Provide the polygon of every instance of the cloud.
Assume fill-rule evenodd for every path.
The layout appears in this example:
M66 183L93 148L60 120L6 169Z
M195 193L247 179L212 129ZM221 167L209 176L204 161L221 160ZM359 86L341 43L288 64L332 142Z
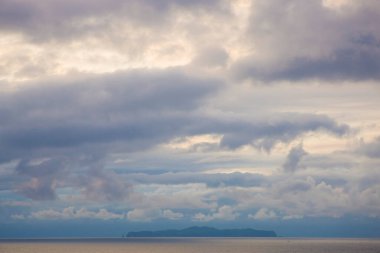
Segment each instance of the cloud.
M228 78L232 75L242 79L260 80L264 83L279 80L296 80L314 79L335 81L344 80L378 80L380 34L376 26L379 20L379 4L374 0L347 4L337 8L325 1L315 0L310 1L288 0L280 5L275 1L254 0L244 3L214 0L204 1L154 1L150 0L121 2L116 0L77 1L71 0L64 3L44 0L32 4L26 0L15 1L5 0L0 3L0 30L7 36L21 34L21 39L11 39L15 47L4 65L4 75L11 79L35 78L45 75L68 73L73 71L106 72L139 67L153 67L181 66L194 67L199 72L205 73L211 68L222 68L218 75ZM91 46L93 52L87 51L87 45ZM27 51L27 57L19 52Z
M378 70L380 67L380 47L365 49L341 49L332 53L327 59L320 59L296 58L291 60L285 67L272 71L262 71L254 67L256 63L252 62L245 62L239 63L238 68L242 68L240 75L245 76L250 76L255 79L272 81L281 80L288 80L297 81L307 79L319 79L336 81L343 80L378 80L380 77Z
M230 148L237 148L249 144L257 148L269 151L278 143L287 143L305 133L312 131L325 131L330 132L338 136L341 136L349 132L349 127L344 124L339 124L332 119L324 115L302 114L284 114L277 115L278 117L266 122L258 122L251 124L245 124L241 122L237 125L235 125L236 129L232 133L227 130L221 141L221 145Z
M11 214L11 219L20 220L24 220L25 218L26 217L22 214L13 214L12 216Z
M183 218L184 216L183 214L179 212L175 212L169 209L164 209L162 213L162 217L172 220L177 220Z
M376 139L371 142L367 143L365 143L363 142L359 148L357 150L358 153L363 154L368 157L373 158L379 158L380 156L380 137L377 137Z
M157 218L160 216L160 210L156 209L157 210L151 209L133 209L127 213L127 219L131 221L143 222L147 222Z
M51 200L57 197L55 192L57 187L71 186L81 190L88 200L108 201L124 199L128 194L130 185L122 181L110 171L103 171L105 159L110 152L121 151L134 151L148 148L180 134L190 119L183 116L185 112L195 110L203 97L216 87L215 81L192 78L175 70L156 72L133 71L128 73L116 73L111 75L87 77L76 80L65 80L54 83L40 85L7 94L1 94L3 113L0 137L0 161L5 162L21 159L16 168L17 173L24 176L25 181L18 186L17 191L35 200ZM31 162L41 160L35 164Z
M273 210L269 210L265 208L262 208L258 210L254 215L250 214L247 216L251 219L260 220L274 219L278 217L277 215Z
M69 219L100 219L104 220L115 219L124 219L124 214L121 214L110 212L106 209L103 208L97 211L90 211L85 208L77 209L73 207L67 207L61 211L57 211L52 209L42 210L31 213L28 217L30 219L52 220Z
M234 208L231 206L224 205L220 207L217 210L211 214L197 213L193 216L193 220L204 222L208 222L216 219L221 220L235 220L240 214L236 212Z
M272 0L234 1L143 0L119 1L115 0L53 1L5 0L0 2L0 24L1 46L0 81L3 88L0 94L0 192L5 198L3 219L81 219L127 219L131 221L162 222L166 219L186 222L190 220L219 222L246 219L249 212L252 219L280 216L284 219L302 217L358 215L379 217L378 139L369 140L377 131L378 85L380 62L379 2L375 0L361 1L320 1L284 0L281 4ZM253 168L249 173L219 173L217 168ZM349 146L353 138L368 139L353 150ZM87 207L80 209L71 207L61 210L61 206L77 206L78 202ZM50 206L38 211L35 204ZM127 215L109 210L128 210Z
M204 80L188 76L176 70L168 70L166 71L134 71L101 76L79 80L69 80L62 83L48 84L41 84L35 87L10 94L2 94L2 108L8 108L3 111L4 116L2 122L2 146L6 145L8 149L20 149L53 147L62 148L100 142L115 141L122 139L128 139L131 146L138 148L138 144L145 146L143 141L149 142L160 141L172 131L177 129L179 124L186 124L186 119L180 113L190 111L198 106L199 100L215 88L216 81L208 79ZM66 123L62 123L63 119L67 119ZM16 113L21 117L15 118ZM70 102L70 106L65 105ZM169 120L172 124L167 124ZM141 141L136 143L136 139Z
M56 198L55 190L56 186L55 185L54 180L50 180L45 178L40 178L32 177L29 181L20 185L16 192L18 192L34 200L52 200Z
M348 177L353 179L347 179L346 182L334 183L334 179L329 182L322 177L313 177L307 174L302 176L296 177L293 173L292 177L280 177L273 181L271 186L265 188L265 191L261 191L248 195L248 193L241 193L241 199L237 200L239 204L240 208L265 206L269 210L276 210L276 214L286 216L321 217L343 217L344 215L353 214L357 215L362 214L377 216L379 215L379 209L369 202L373 200L373 194L378 190L377 182L370 182L365 179L357 179L352 175L347 175L347 171L342 171L340 178ZM263 211L258 214L269 214ZM364 189L357 188L360 184ZM251 196L246 201L247 196Z
M227 52L223 48L219 48L214 46L215 47L201 48L199 51L197 56L192 60L192 64L197 66L198 67L210 67L210 68L214 67L218 67L226 65L227 62L229 57Z
M53 200L57 199L56 189L62 187L73 187L81 191L83 198L87 201L99 201L108 202L125 199L127 198L131 189L131 185L117 177L117 175L111 171L104 171L104 162L102 158L81 154L75 155L62 155L59 157L54 157L42 159L37 159L21 160L16 167L16 171L18 175L23 177L25 181L16 186L15 191L33 200ZM77 166L81 167L80 171L76 171Z
M166 25L167 21L172 15L173 10L184 8L196 11L199 8L206 8L210 11L219 5L218 9L222 9L222 5L218 4L219 1L214 0L204 1L183 1L179 0L165 1L150 1L152 0L122 2L115 0L107 1L103 0L89 1L88 0L79 2L72 0L61 2L43 0L36 3L31 3L26 0L16 1L5 0L0 3L0 18L1 28L6 31L13 31L22 32L37 42L57 39L61 40L78 37L104 29L112 27L111 22L117 24L120 19L138 26L153 26Z
M301 215L288 215L286 216L285 216L281 219L286 220L301 219L304 217Z
M197 213L193 216L193 220L205 222L211 221L214 218L211 216L207 215L203 213Z
M6 201L2 201L1 200L0 205L4 206L19 207L28 207L32 206L32 202L30 201L24 201L12 200L8 200Z
M324 1L315 0L311 1L289 0L284 2L280 5L275 1L269 1L255 0L253 4L248 32L250 36L254 53L237 62L234 71L238 77L264 81L317 79L324 80L379 80L378 70L380 66L380 34L375 27L379 20L380 7L376 1L367 1L363 3L354 2L340 9L333 9L323 4Z
M205 183L209 187L219 187L228 185L243 186L241 187L252 186L256 186L261 185L265 183L266 179L263 175L251 173L241 173L237 172L233 173L213 173L191 172L178 172L174 173L170 172L154 174L153 175L142 173L128 173L128 178L137 184L178 184L201 183Z
M185 216L183 214L179 212L175 212L169 209L163 209L165 210L155 208L153 209L144 209L139 208L131 210L127 214L127 219L131 221L138 222L146 222L161 218L172 220L176 220L181 219Z
M82 193L84 194L86 200L101 202L118 201L127 199L127 198L132 190L131 185L127 182L119 178L117 174L111 171L105 171L103 168L105 167L104 164L95 164L88 169L87 173L79 176L79 179L76 183L81 186Z
M354 80L376 80L380 79L380 75L378 71L380 67L380 45L374 48L364 49L344 49L334 52L328 59L312 60L303 58L299 59L296 59L288 65L285 69L273 74L271 78L276 79L299 80L310 78L317 78L331 80L343 80L347 79Z
M205 100L224 86L223 82L215 78L192 75L179 67L162 70L136 70L117 72L112 74L67 76L48 82L29 83L30 87L1 94L0 106L1 112L0 152L0 162L20 160L16 169L17 174L25 176L16 191L34 200L51 200L57 198L56 188L71 187L77 190L90 201L115 201L127 198L132 188L128 180L122 180L113 172L105 169L109 154L135 152L149 149L176 138L207 134L216 134L222 136L218 149L238 149L246 144L269 152L277 143L288 143L308 132L325 131L337 136L341 136L349 132L349 126L337 122L326 115L291 113L275 114L270 119L238 118L233 120L222 115L210 115L205 108ZM242 181L237 174L221 180L230 183ZM220 183L209 178L209 184ZM36 165L31 163L40 160Z
M49 158L38 161L28 160L24 159L19 162L15 170L21 175L31 178L27 181L18 186L17 191L30 198L36 200L51 200L56 198L55 190L58 184L56 178L60 176L64 175L66 168L66 164L65 159L55 158Z
M134 192L129 200L129 208L134 208L143 212L143 210L163 210L170 209L172 210L185 208L194 210L201 209L213 209L217 207L216 199L212 192L212 190L207 188L205 184L186 183L184 184L136 184L136 192Z
M289 152L286 159L285 163L283 164L283 168L285 172L294 172L300 168L300 163L303 157L307 155L308 154L303 148L302 144L299 144L299 145L292 148Z

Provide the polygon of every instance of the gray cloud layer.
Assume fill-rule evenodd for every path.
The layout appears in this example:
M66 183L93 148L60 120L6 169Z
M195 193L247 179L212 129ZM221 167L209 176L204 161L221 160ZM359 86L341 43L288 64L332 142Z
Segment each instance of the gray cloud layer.
M350 2L341 9L333 9L323 5L323 1L316 0L310 1L290 0L284 1L280 4L276 1L264 1L258 0L253 2L249 33L253 41L253 49L255 53L245 59L238 62L235 68L236 75L242 78L248 78L271 81L276 80L297 80L312 79L335 80L379 80L380 58L380 34L378 28L380 8L376 1Z
M379 217L379 139L372 140L377 121L376 86L380 76L380 6L378 1L341 1L342 7L331 6L320 0L248 1L134 0L125 2L116 0L54 1L0 0L0 32L4 39L0 53L0 83L5 87L0 93L0 193L8 198L1 205L23 205L31 210L30 215L15 214L15 218L53 219L86 218L114 219L129 218L136 221L148 221L161 218L178 219L185 217L200 221L240 219L242 214L255 219L298 218L304 215L337 217L345 214L356 213ZM365 140L355 150L351 150L348 143L363 136ZM344 86L345 92L327 83L351 83ZM36 210L49 204L53 207ZM352 131L352 126L359 127L358 131Z
M293 172L300 168L300 163L303 157L307 155L307 153L303 148L301 144L297 146L292 148L287 156L287 158L283 166L284 171L289 172Z
M192 9L194 11L205 9L210 10L217 9L221 10L224 9L218 0L196 1L181 0L159 1L146 0L140 1L133 0L125 2L116 0L76 1L72 0L61 2L46 0L35 2L31 2L26 0L18 1L6 0L0 2L0 29L7 31L20 31L35 42L45 42L48 40L62 40L78 38L89 34L100 33L106 29L112 30L112 22L116 20L126 20L136 26L154 27L158 28L161 25L167 25L173 10L184 8Z
M129 188L128 184L119 180L116 176L102 171L104 160L109 154L116 152L131 152L146 149L168 141L174 138L202 134L219 134L223 136L220 147L235 149L247 144L268 151L279 142L286 143L310 131L326 131L338 136L346 134L350 127L343 125L324 115L302 114L279 114L270 120L229 119L229 118L210 116L199 110L207 96L223 85L215 79L191 77L179 69L160 71L136 71L72 78L62 81L53 81L9 93L3 93L1 100L1 127L0 140L1 160L4 162L21 159L17 170L20 175L26 176L29 180L19 186L18 191L34 199L54 199L55 189L68 184L70 175L78 168L85 167L83 180L70 180L90 199L112 200L126 197ZM27 165L37 159L47 159L35 165Z

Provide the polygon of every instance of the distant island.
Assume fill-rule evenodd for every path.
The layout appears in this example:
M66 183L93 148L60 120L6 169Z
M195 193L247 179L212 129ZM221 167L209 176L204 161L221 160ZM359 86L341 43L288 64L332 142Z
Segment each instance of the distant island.
M169 230L149 231L143 231L129 232L126 237L278 237L274 231L258 230L253 229L249 228L241 229L218 229L210 227L201 227L196 226L178 230L173 229Z

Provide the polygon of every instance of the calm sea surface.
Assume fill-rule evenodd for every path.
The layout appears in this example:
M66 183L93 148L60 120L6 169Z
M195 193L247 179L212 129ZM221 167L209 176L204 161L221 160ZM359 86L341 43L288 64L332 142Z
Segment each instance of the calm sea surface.
M49 240L0 240L0 253L122 253L208 253L282 253L331 253L380 253L380 240L364 239L288 239L284 238L266 239L259 239L243 238L239 239L213 238L201 238L197 239L189 238L150 238L148 239L139 238L135 239L111 239Z

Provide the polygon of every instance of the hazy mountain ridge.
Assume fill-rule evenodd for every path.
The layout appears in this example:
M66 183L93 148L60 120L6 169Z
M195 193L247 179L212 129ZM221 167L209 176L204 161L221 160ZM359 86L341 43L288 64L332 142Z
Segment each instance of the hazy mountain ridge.
M149 231L143 231L129 232L126 237L277 237L277 235L274 231L258 230L253 229L249 228L241 229L218 229L210 227L201 227L195 226L179 230L171 229L167 230Z

